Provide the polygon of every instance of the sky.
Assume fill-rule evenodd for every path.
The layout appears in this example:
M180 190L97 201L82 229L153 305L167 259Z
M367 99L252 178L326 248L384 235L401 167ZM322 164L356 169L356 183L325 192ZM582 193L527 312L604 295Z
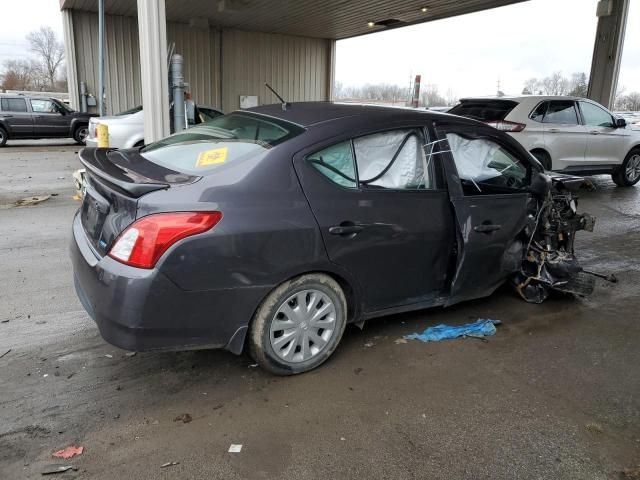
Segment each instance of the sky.
M344 85L359 85L367 83L389 83L408 86L411 78L417 74L422 74L422 84L436 84L443 95L450 88L454 96L491 95L496 93L498 79L502 91L508 94L521 94L524 81L532 77L543 77L559 70L569 77L574 71L589 74L597 23L596 12L597 0L531 0L531 1L505 7L339 41L336 48L336 80ZM636 28L640 23L640 0L631 0L620 82L629 91L640 91L640 29Z
M482 95L495 94L498 80L502 91L516 94L522 91L524 80L533 77L543 77L559 70L568 76L575 71L589 73L597 20L595 14L597 0L531 0L523 3L449 19L373 34L337 42L336 80L346 85L361 85L367 83L393 83L409 86L409 79L420 72L423 82L437 85L443 95L450 88L454 96ZM49 25L62 37L62 24L58 0L0 0L0 64L8 59L26 57L29 48L24 36L43 25ZM634 27L640 24L640 0L631 0L619 85L628 91L640 91L640 29Z

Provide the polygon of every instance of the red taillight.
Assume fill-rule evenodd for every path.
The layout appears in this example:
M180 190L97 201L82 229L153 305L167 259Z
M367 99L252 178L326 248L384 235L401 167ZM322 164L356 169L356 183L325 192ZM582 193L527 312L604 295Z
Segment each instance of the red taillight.
M107 255L124 264L140 268L153 268L160 257L176 242L187 237L202 233L214 227L222 219L222 212L215 211L211 212L190 212L160 213L143 217L126 228L117 239Z
M513 122L503 120L499 121L485 122L489 125L499 130L507 132L519 132L525 129L526 125L521 123Z

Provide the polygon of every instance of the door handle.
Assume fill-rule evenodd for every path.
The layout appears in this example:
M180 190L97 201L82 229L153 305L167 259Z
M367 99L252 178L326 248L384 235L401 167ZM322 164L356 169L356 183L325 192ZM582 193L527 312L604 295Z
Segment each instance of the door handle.
M0 115L0 118L13 118L13 115Z
M489 234L493 232L501 229L501 225L491 224L484 224L483 222L483 224L475 226L474 229L475 232Z
M559 133L560 131L560 130L556 128L552 128L547 131L550 133Z
M600 133L599 131L593 130L589 132L592 135L599 135Z
M346 236L355 235L363 231L365 228L361 225L352 224L343 225L333 226L329 228L329 233L333 235ZM342 223L347 223L346 221Z

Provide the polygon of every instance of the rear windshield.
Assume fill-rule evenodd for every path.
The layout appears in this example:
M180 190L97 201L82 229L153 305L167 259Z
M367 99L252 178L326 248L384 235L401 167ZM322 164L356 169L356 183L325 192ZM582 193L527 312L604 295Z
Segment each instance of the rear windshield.
M518 105L518 102L507 100L467 100L453 107L448 113L462 116L479 120L484 122L488 122L504 120L507 115Z
M218 117L210 121L177 133L143 148L140 153L148 160L169 169L193 175L203 175L211 172L220 166L230 162L251 159L257 160L265 155L273 147L302 133L304 129L296 125L267 117L245 113L235 113Z

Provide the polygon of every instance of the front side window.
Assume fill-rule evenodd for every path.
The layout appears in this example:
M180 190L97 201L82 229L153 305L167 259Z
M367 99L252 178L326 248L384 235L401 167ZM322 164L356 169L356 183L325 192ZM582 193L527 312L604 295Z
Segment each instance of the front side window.
M307 161L311 163L317 170L330 180L341 186L351 188L356 188L357 184L355 169L355 163L353 155L352 146L350 141L345 141L326 148L307 157Z
M524 189L528 184L528 169L518 158L492 139L484 137L470 137L456 133L447 133L447 138L462 185L466 195L476 195L484 193L493 193L498 189Z
M574 103L573 101L550 101L546 113L544 116L543 123L561 124L570 125L575 125L579 124Z
M407 129L378 133L357 138L353 140L358 172L359 182L362 187L372 187L392 189L428 189L433 188L433 179L431 163L427 161L424 148L424 138L421 131L417 129Z
M31 101L32 111L35 113L57 113L58 109L56 105L53 101L44 99L32 99Z
M613 127L613 120L611 115L603 109L589 102L580 102L580 106L584 120L585 125L590 126L609 127Z
M2 111L11 112L27 112L27 108L25 99L21 98L1 98L0 104Z

